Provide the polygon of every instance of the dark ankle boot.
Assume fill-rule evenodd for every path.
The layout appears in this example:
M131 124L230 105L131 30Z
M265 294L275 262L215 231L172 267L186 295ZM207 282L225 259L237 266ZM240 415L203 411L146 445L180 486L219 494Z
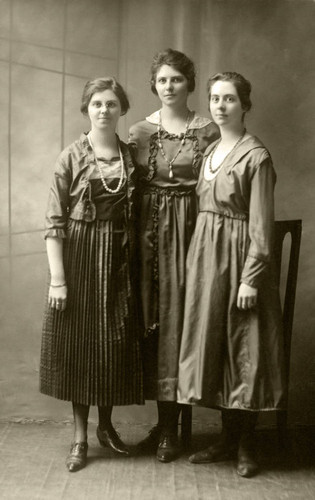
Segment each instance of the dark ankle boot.
M205 449L190 456L188 460L192 463L210 463L224 461L231 459L237 452L239 436L241 431L238 412L234 410L222 410L221 414L222 420L222 431L215 442Z
M230 455L225 439L221 434L217 442L209 446L209 447L194 454L189 457L189 462L199 464L206 463L211 463L223 461L230 459Z
M254 432L255 426L257 420L258 414L254 413L253 414L249 413L244 416L243 426L239 444L238 452L237 457L237 473L242 477L248 478L252 477L258 473L259 469L256 459L255 446L255 436Z
M180 452L180 448L177 434L174 432L170 432L166 433L161 434L159 443L156 454L156 458L161 462L168 463L174 460L178 457Z
M149 431L148 436L147 436L141 441L136 445L137 452L142 453L146 453L152 452L156 453L160 441L161 433L161 428L159 424L157 424Z
M66 459L66 465L70 473L71 472L75 472L85 467L86 466L88 445L87 442L78 442L72 444L68 455Z
M110 448L114 451L120 454L125 456L129 456L130 452L127 446L123 443L118 434L113 427L109 427L108 429L102 430L98 426L96 431L97 437L101 445L101 446Z
M176 459L180 452L180 447L178 437L178 422L179 414L181 409L180 405L175 402L162 402L158 401L159 415L159 423L161 430L159 442L156 454L156 458L161 462L167 463Z

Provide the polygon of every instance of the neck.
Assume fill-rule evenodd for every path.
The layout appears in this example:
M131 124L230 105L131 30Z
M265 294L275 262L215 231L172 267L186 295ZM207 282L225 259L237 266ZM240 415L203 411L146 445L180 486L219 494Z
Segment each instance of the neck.
M89 134L91 138L92 142L95 147L103 147L107 146L108 147L115 146L117 142L116 134L114 130L107 130L105 131L92 128Z
M189 112L189 108L185 102L185 105L181 105L177 107L173 107L162 105L161 112L161 119L168 120L183 120L185 121Z
M227 143L232 142L239 138L244 133L245 127L243 123L239 125L241 126L235 127L232 129L224 127L220 127L221 139L221 143Z

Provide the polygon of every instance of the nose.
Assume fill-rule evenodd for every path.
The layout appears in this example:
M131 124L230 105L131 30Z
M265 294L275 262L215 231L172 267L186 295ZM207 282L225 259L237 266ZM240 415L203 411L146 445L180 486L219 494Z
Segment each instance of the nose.
M104 103L101 105L101 112L105 113L108 109L107 105Z
M222 99L221 98L218 102L218 108L223 109L225 109L225 101Z
M221 99L221 100L217 102L217 109L221 110L222 111L226 110L225 109L225 103L223 99Z
M173 88L173 82L170 80L169 79L166 83L166 87L168 91L169 90Z

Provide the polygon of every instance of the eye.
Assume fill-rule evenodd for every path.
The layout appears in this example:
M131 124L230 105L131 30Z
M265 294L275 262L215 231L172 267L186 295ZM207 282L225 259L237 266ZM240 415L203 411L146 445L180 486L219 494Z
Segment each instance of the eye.
M229 103L235 102L235 100L234 96L228 96L227 98L227 102L231 102Z
M214 103L218 102L218 97L216 96L211 96L211 102L215 102Z
M115 108L117 105L117 103L113 101L111 102L106 103L106 106L109 108Z
M160 83L162 84L165 83L166 79L162 77L157 80L159 84Z

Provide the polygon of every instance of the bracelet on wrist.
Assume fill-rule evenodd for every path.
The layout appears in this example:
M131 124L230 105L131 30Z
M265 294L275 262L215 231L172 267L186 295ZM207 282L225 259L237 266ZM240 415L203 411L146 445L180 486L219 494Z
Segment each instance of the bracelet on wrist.
M64 284L58 284L56 285L50 284L50 287L54 288L65 287L66 285L66 283L62 283Z

